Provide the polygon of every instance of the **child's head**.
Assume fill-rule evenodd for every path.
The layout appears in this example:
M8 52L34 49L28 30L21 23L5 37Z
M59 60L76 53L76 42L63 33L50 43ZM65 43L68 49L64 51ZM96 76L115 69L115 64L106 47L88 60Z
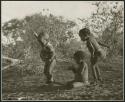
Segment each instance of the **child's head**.
M48 42L49 36L47 33L43 32L42 31L39 35L40 40L44 45Z
M86 56L85 52L84 52L80 50L78 52L77 50L74 54L74 57L73 57L77 64L79 64L84 60Z
M84 28L79 31L79 35L82 41L88 40L87 39L91 34L89 29L85 28Z

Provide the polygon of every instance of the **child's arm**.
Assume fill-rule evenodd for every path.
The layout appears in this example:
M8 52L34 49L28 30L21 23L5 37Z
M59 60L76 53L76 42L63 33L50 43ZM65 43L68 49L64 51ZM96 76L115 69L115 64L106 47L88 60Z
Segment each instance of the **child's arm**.
M99 50L100 48L99 44L100 45L108 48L110 47L106 45L101 43L101 42L96 40L96 39L92 37L90 40L90 41L94 47L95 48Z
M33 32L33 34L36 38L40 44L42 44L40 40L39 35L35 32Z
M109 48L109 46L105 44L98 41L98 44L105 47Z
M38 34L35 32L33 32L33 35L36 37L38 37Z
M56 58L55 52L52 52L52 55L50 61L51 61L55 58Z
M52 61L55 57L56 56L55 51L52 45L50 44L48 44L48 47L50 51L51 55L50 61Z
M33 32L33 34L38 40L38 34L35 32Z

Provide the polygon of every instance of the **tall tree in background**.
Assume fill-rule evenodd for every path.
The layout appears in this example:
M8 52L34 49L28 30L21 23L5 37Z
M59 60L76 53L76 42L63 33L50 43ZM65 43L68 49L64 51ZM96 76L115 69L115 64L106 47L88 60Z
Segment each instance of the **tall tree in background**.
M82 22L86 24L86 27L89 27L91 31L97 38L98 39L99 39L103 42L110 46L110 49L108 51L108 55L110 56L114 55L118 55L118 54L122 55L123 47L123 32L124 28L123 23L124 23L123 19L125 18L123 18L124 12L124 2L120 1L122 2L112 1L101 1L97 2L94 2L93 5L95 5L97 9L95 10L97 11L93 13L90 18L84 19L82 19Z
M38 34L43 31L47 32L49 34L51 43L52 43L57 51L57 52L61 51L63 55L64 54L68 52L68 48L66 44L64 44L66 41L72 38L73 38L73 32L69 29L75 26L75 23L72 21L66 20L62 17L58 17L51 14L47 16L46 15L42 15L42 13L38 13L30 16L26 16L23 20L13 19L5 23L2 28L3 35L7 37L9 41L10 38L11 40L6 48L3 44L4 49L3 54L4 54L10 57L15 58L22 58L22 57L18 57L22 54L24 60L25 59L31 59L38 62L38 60L40 60L39 56L39 52L41 48L38 41L37 40L34 36L33 33L33 31L37 32ZM22 40L23 41L19 41L19 36ZM20 52L20 55L16 55L19 54Z
M99 12L102 13L104 15L106 15L106 18L104 22L110 22L105 26L105 30L104 28L102 35L102 38L105 43L109 44L111 48L109 54L110 55L115 55L122 54L121 50L123 50L123 21L124 23L123 18L124 11L123 6L123 2L106 2L103 3L103 2L99 4L98 8L103 9L103 10ZM105 4L104 8L103 5L105 3ZM111 4L111 8L110 6ZM109 9L106 9L107 8Z

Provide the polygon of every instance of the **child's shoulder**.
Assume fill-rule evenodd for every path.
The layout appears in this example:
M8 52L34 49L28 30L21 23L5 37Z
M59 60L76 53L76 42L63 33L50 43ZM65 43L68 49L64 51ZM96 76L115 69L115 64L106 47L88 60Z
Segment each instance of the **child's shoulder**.
M95 40L97 39L93 36L89 36L89 40Z
M90 42L95 43L97 42L97 40L94 36L90 36L89 39Z

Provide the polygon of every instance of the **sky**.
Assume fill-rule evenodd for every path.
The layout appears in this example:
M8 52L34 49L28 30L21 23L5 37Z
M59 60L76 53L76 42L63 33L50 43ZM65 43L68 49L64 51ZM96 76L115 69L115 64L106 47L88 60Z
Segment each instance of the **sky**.
M48 13L49 12L50 12L55 15L58 16L64 16L66 18L70 19L85 18L90 16L92 12L96 10L96 7L92 5L91 6L91 1L2 1L1 14L3 15L1 15L2 23L3 23L11 19L16 18L21 19L28 15L31 15L32 14L41 12L43 9L49 9Z

